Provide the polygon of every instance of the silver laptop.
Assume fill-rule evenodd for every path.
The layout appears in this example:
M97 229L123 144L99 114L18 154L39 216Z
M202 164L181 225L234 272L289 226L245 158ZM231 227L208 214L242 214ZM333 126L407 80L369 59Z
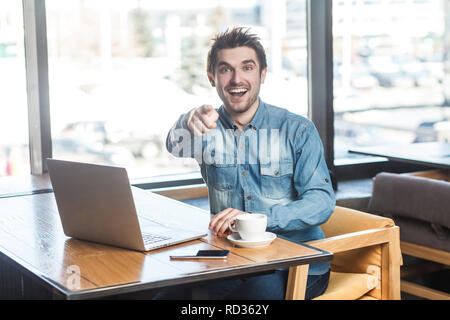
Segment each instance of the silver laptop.
M90 241L141 251L147 251L204 237L207 233L178 228L150 219L146 224L142 222L146 215L142 214L143 218L139 217L127 173L124 168L60 160L52 159L47 159L48 168L59 213L64 232L67 236ZM165 205L166 198L147 191L140 191L154 195L149 197L147 201L153 202L145 207L154 209ZM161 208L162 212L168 208Z

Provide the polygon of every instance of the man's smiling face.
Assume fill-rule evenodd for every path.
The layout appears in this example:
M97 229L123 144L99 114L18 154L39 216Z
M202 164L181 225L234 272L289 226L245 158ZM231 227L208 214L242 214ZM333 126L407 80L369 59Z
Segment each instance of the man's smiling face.
M219 96L223 102L226 110L231 116L244 113L250 109L256 111L258 104L258 97L261 83L264 83L267 67L260 71L260 67L256 53L252 48L244 46L230 49L221 49L218 53L217 65L215 67L215 74L208 73L208 77L212 84L215 86Z

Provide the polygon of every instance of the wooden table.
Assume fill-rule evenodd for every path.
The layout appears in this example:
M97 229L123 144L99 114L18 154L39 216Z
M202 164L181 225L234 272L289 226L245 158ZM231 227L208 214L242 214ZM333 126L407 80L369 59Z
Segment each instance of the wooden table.
M431 142L429 143L418 143L405 145L362 147L353 148L348 152L366 155L378 156L388 158L389 160L415 164L423 165L435 168L446 169L450 169L450 143Z
M52 292L54 298L73 299L84 299L106 297L125 293L140 292L145 290L237 276L245 276L287 267L291 267L289 290L295 292L296 279L306 279L307 264L332 260L332 254L309 246L297 244L278 238L267 248L253 249L233 247L228 240L218 238L210 234L204 238L170 247L143 253L69 238L64 235L57 210L54 193L47 193L1 198L0 203L0 261L30 278ZM211 215L202 210L165 197L161 196L166 203L160 212L152 213L147 212L142 216L155 220L165 219L169 223L174 223L188 228L206 230ZM170 260L169 256L195 252L201 249L227 249L231 251L227 260L216 260L184 261ZM140 190L135 197L136 203L145 203L149 199L145 196L149 191ZM303 275L298 273L303 270Z

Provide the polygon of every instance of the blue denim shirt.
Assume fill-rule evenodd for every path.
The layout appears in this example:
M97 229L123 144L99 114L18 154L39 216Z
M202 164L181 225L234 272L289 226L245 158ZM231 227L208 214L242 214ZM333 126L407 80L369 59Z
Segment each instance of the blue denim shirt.
M316 129L311 121L301 116L292 113L287 110L267 104L259 100L259 107L252 120L242 131L236 127L222 105L218 110L219 116L216 129L210 131L202 137L194 137L187 128L186 115L182 115L169 133L166 142L168 151L178 157L193 157L199 162L202 176L208 187L211 213L215 214L229 207L248 212L267 214L268 220L267 231L275 233L280 237L298 243L325 238L320 225L327 221L334 209L335 199L327 166L324 159L322 142ZM318 275L329 271L329 262L311 264L309 274Z

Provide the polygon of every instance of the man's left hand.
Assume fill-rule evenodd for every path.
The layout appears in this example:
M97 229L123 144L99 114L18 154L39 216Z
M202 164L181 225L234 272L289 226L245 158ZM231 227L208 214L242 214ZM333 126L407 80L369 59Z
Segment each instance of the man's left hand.
M239 215L244 214L249 214L248 212L244 212L237 209L232 208L228 208L216 214L211 220L209 225L209 229L214 231L214 235L224 238L233 233L229 228L229 224Z

